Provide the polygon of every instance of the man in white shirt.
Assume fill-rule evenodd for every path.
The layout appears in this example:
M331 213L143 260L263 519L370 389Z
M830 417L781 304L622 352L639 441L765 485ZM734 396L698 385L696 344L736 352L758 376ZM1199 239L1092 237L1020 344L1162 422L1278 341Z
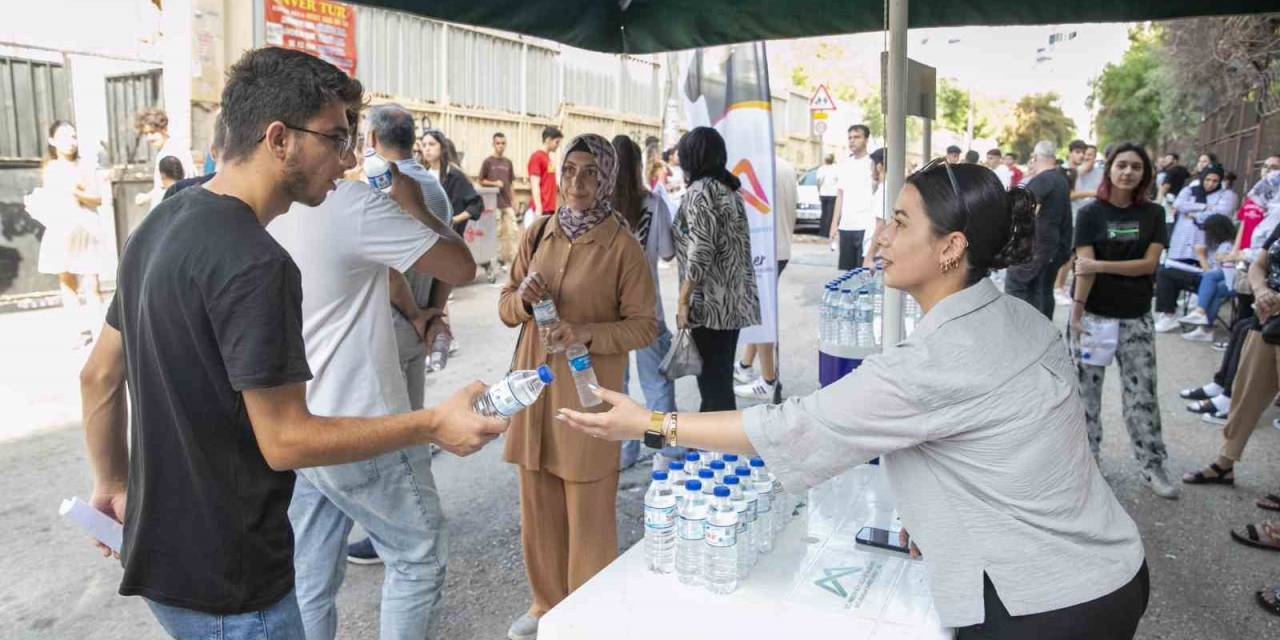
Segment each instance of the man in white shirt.
M1004 188L1007 190L1011 188L1012 174L1010 170L1004 163L1004 157L1001 149L991 149L986 154L986 160L985 165L994 172Z
M870 131L866 125L856 124L848 129L849 156L839 164L836 209L836 222L830 235L832 241L839 239L839 269L845 271L861 266L866 237L874 228L876 217L872 201L873 190L872 177L873 166L867 150Z
M381 416L408 412L411 405L399 364L389 293L389 269L432 275L452 284L474 278L475 262L462 239L428 211L420 183L399 172L394 163L390 197L362 182L342 180L319 207L294 204L292 214L274 220L267 230L291 254L302 275L302 322L307 359L315 377L307 385L307 405L317 415ZM343 579L348 535L355 520L367 531L387 566L382 597L381 638L429 638L443 594L445 564L444 519L431 470L430 449L424 445L385 454L364 462L302 469L297 475L289 516L294 530L296 591L308 639L333 640L337 627L336 595Z
M821 215L819 229L819 234L823 236L830 236L838 192L838 171L834 154L827 154L824 159L824 164L817 169L816 176L821 206Z
M168 130L169 119L165 110L150 107L139 112L135 119L135 129L156 152L153 164L153 189L135 196L135 203L140 206L153 205L161 200L166 188L162 183L163 179L159 167L160 162L167 157L174 157L180 162L183 169L184 178L192 178L197 175L191 152L180 142L170 137Z
M777 277L780 278L791 257L791 250L795 224L798 195L798 178L794 165L780 156L775 156L775 187L773 208L775 223L775 256L777 263ZM774 402L778 385L775 344L771 343L748 344L742 358L735 368L735 381L741 383L735 387L735 394L742 398ZM761 361L761 374L756 378L752 368L757 352Z

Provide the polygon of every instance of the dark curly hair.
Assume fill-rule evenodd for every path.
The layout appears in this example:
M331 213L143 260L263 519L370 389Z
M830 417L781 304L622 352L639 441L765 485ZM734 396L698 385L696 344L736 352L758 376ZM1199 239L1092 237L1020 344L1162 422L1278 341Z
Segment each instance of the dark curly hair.
M342 103L347 111L348 123L354 123L363 104L363 89L361 83L331 64L306 53L274 47L248 51L231 69L221 97L222 108L221 115L226 132L226 145L219 156L225 163L245 159L253 153L267 127L277 121L294 126L302 126L326 107L334 103ZM348 134L354 136L356 132L353 126Z
M1018 186L1007 192L994 172L982 165L972 164L951 165L950 170L955 179L954 188L946 165L936 164L910 175L906 181L919 191L934 232L940 236L955 232L963 233L967 239L966 261L968 269L966 285L976 284L993 271L1024 263L1031 259L1036 218L1037 200L1031 192Z

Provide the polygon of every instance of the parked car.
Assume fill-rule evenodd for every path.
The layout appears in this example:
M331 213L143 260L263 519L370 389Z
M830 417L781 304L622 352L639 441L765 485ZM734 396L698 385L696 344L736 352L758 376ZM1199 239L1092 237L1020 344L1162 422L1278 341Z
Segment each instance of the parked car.
M796 231L809 230L816 232L819 228L822 210L817 183L817 168L805 172L800 178L797 193Z

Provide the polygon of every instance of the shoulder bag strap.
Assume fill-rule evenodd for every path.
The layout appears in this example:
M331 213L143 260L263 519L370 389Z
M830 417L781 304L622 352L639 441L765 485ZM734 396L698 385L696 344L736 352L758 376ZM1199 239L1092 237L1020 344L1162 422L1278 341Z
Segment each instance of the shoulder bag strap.
M543 238L550 217L555 213L543 215L541 219L534 222L529 229L529 233L533 235L528 267L532 265L534 258ZM514 370L520 346L522 342L527 329L528 323L521 323L519 336L512 355L508 370L508 373Z

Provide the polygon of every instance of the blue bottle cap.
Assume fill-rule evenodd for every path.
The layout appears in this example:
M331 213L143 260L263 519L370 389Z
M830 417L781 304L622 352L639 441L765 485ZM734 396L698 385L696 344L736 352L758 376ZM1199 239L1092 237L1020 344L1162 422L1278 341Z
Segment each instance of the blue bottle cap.
M686 461L696 461L700 460L700 456L698 452L694 451L686 453L685 458Z
M740 485L740 478L735 475L729 475L724 478L723 483L726 485Z
M731 493L729 487L725 486L716 486L713 491L715 497L725 498L729 497Z
M658 481L664 481L668 479L668 472L661 470L657 470L652 472L651 476L653 480Z
M696 492L700 492L702 488L702 484L700 480L696 479L691 479L686 481L685 485L686 491Z
M699 478L706 479L710 479L714 478L714 472L710 469L704 468L699 470L698 474Z
M550 384L555 381L555 376L549 367L544 364L537 367L537 372L540 380L545 384Z
M727 464L739 461L739 457L737 454L727 453L722 456L722 460Z
M738 465L735 470L735 474L738 476L750 476L751 472L750 467L743 465Z
M678 461L673 461L669 463L669 470L679 470L683 471L685 467L684 462L676 460Z
M726 466L724 461L720 460L713 460L710 464L710 468L717 471L724 470Z
M751 458L750 462L750 466L755 467L764 467L765 464L762 458L757 456Z

